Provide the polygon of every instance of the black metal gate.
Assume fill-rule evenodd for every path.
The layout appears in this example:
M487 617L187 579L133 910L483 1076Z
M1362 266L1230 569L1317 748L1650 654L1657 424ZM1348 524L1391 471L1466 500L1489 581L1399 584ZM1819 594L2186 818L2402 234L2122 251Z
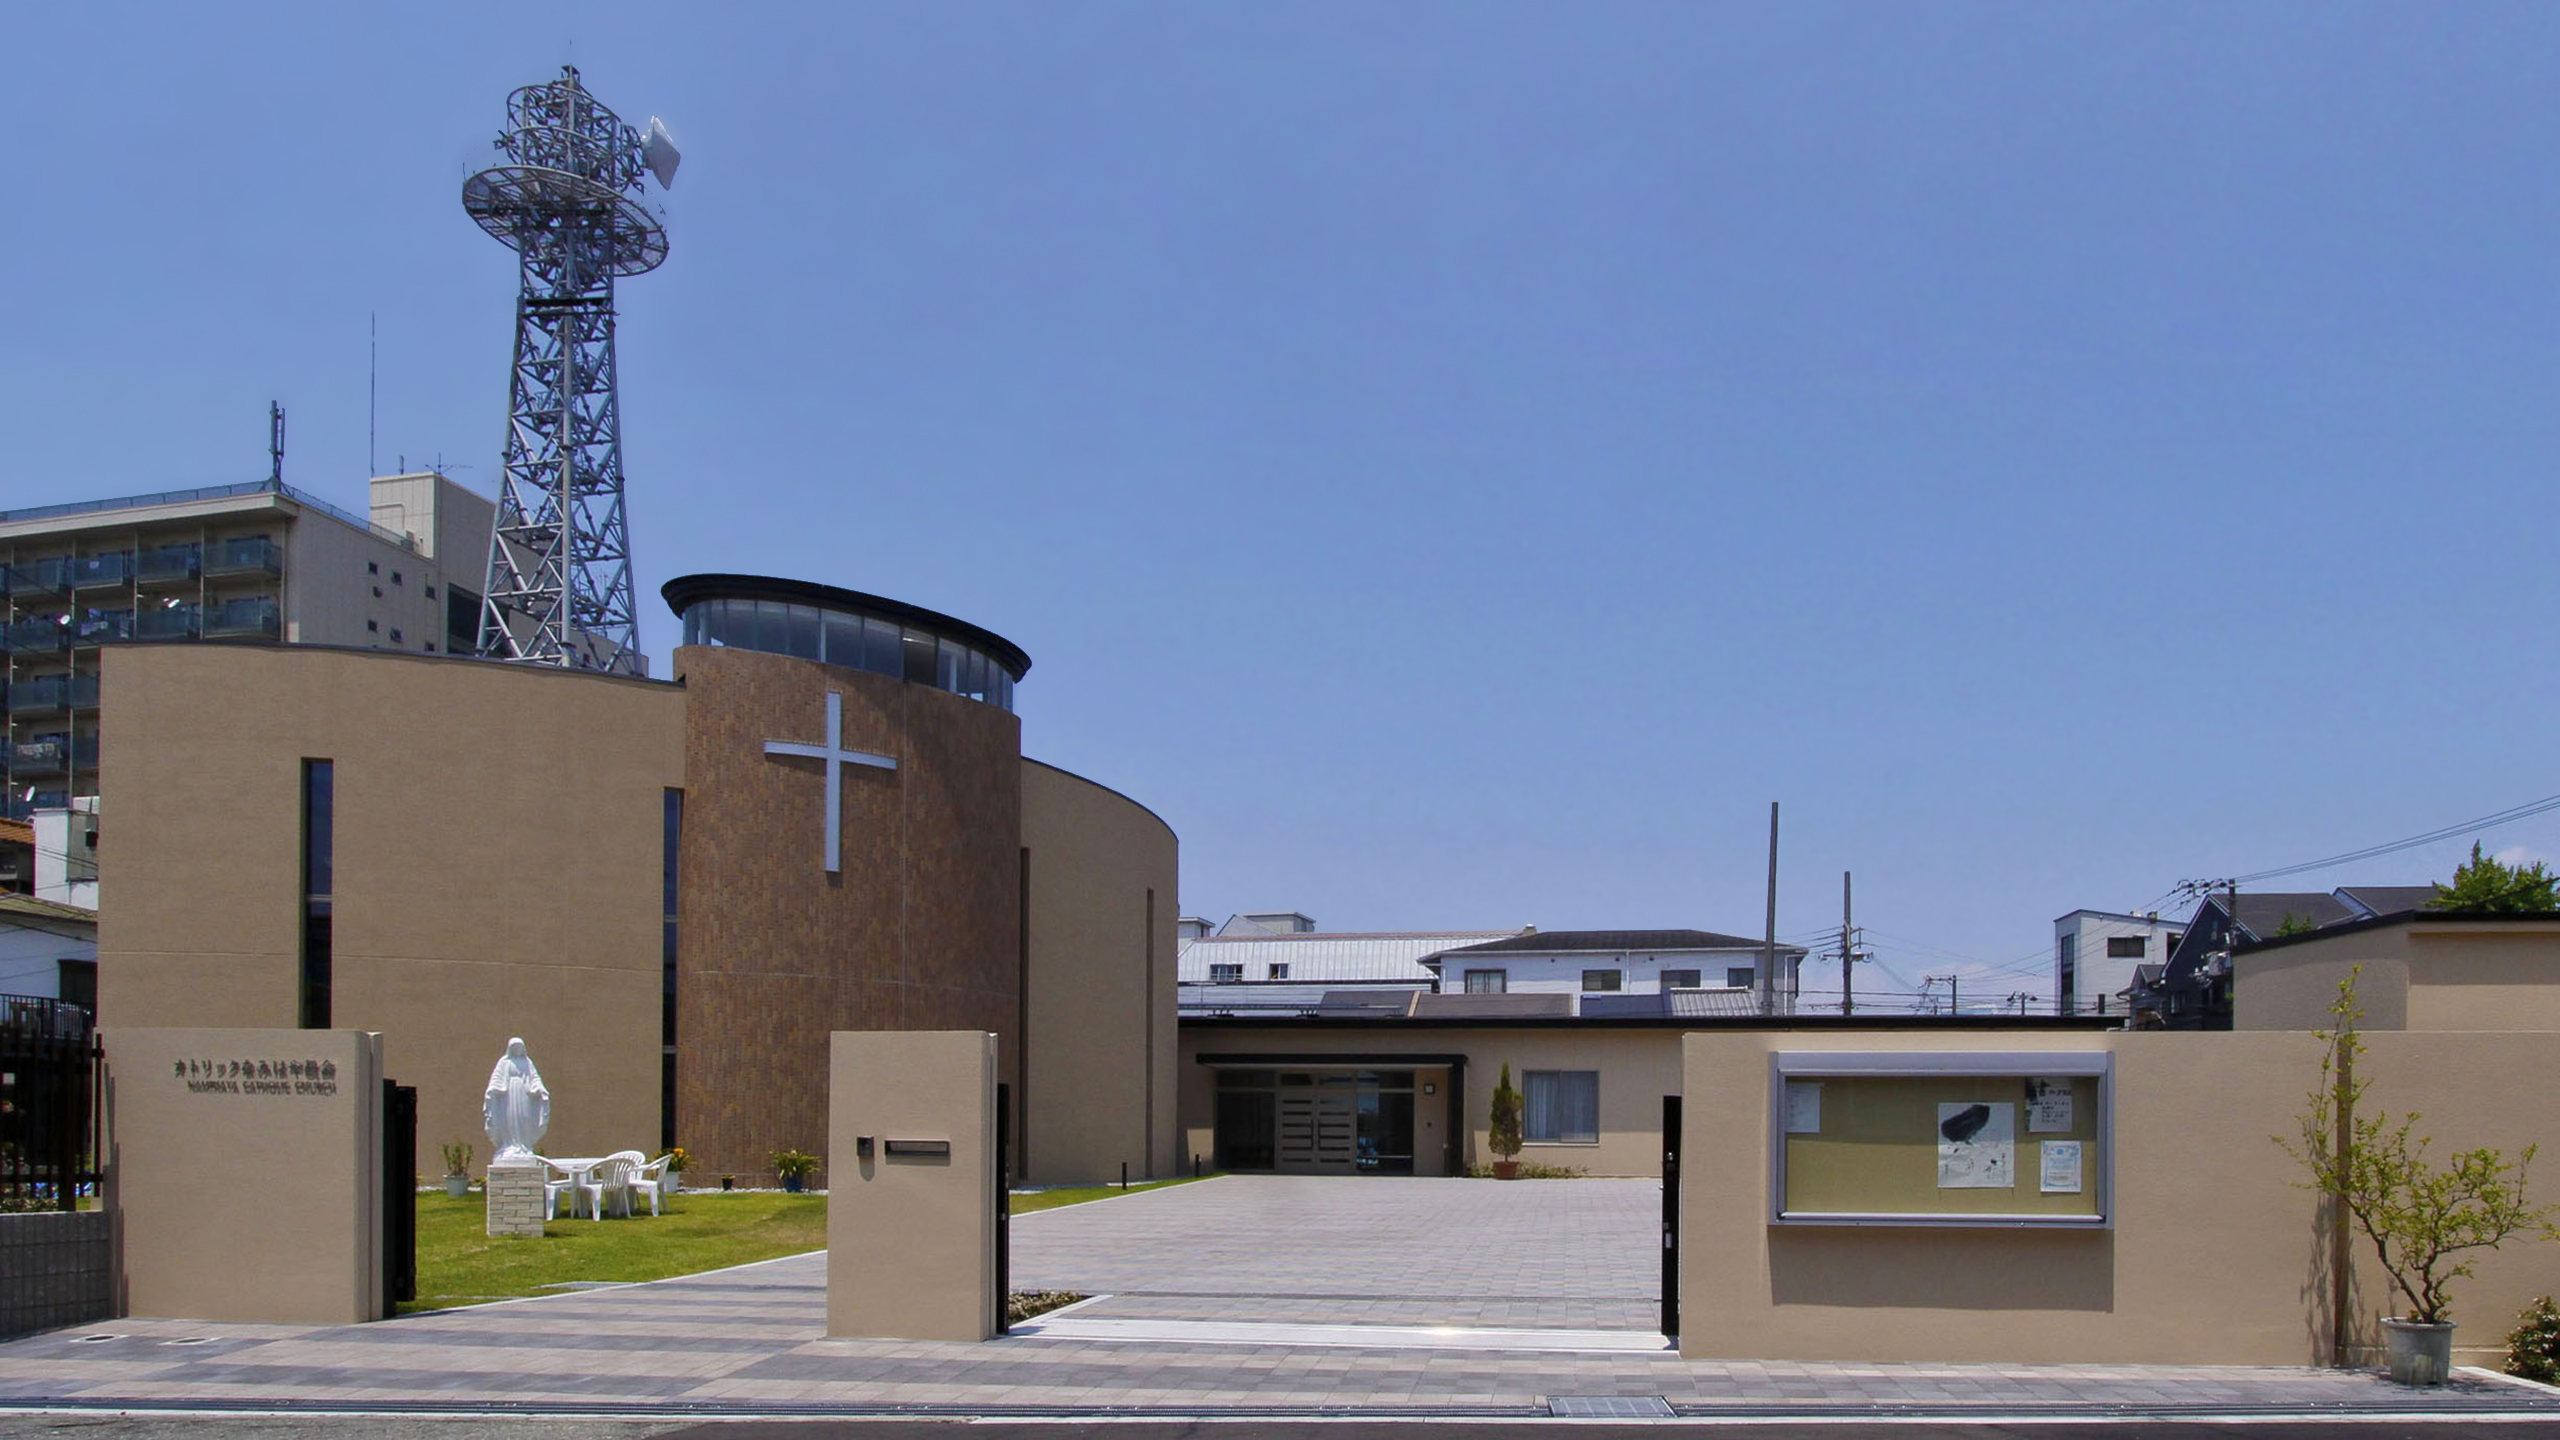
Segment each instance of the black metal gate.
M87 1009L48 998L0 997L0 1210L77 1210L83 1197L96 1197L104 1148L102 1089L105 1061Z
M382 1179L383 1317L396 1316L398 1303L416 1300L416 1243L417 1177L416 1172L417 1090L386 1079L382 1083Z
M1010 1290L1009 1202L1012 1158L1012 1105L1011 1086L1000 1083L996 1089L996 1117L992 1199L995 1217L994 1295L996 1332L1001 1334L1009 1330Z
M1661 1294L1660 1305L1661 1329L1664 1336L1677 1338L1680 1326L1680 1165L1682 1145L1681 1113L1682 1096L1663 1096L1662 1138Z

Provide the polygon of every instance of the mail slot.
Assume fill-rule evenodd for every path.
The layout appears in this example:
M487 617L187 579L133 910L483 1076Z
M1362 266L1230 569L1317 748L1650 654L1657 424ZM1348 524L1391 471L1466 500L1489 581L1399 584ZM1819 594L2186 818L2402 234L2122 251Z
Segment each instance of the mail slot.
M948 1158L951 1152L950 1142L946 1140L890 1139L884 1142L885 1153L889 1156Z

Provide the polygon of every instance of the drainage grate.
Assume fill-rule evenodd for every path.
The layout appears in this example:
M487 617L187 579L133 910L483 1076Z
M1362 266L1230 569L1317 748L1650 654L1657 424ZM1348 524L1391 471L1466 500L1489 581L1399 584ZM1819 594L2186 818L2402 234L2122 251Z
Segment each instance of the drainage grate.
M1550 1415L1558 1417L1628 1419L1672 1418L1675 1413L1665 1399L1658 1395L1642 1396L1553 1396L1548 1401Z
M74 1337L68 1342L74 1344L90 1344L110 1342L126 1338L120 1334L94 1333Z

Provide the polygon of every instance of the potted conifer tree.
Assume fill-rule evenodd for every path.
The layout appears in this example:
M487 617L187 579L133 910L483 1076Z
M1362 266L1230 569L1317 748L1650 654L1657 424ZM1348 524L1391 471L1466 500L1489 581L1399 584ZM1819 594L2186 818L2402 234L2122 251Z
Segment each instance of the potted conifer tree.
M1522 1127L1523 1097L1513 1084L1509 1065L1505 1061L1491 1099L1488 1139L1488 1146L1496 1158L1493 1163L1494 1177L1500 1180L1518 1179L1519 1166L1516 1158L1523 1145Z

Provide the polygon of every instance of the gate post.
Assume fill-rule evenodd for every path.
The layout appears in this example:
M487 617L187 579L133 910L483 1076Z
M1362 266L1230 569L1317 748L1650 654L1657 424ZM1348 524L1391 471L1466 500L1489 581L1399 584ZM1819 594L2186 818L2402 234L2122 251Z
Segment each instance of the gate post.
M827 1332L830 1336L967 1341L990 1340L1000 1326L998 1255L1002 1231L989 1196L998 1185L997 1036L981 1031L839 1031L830 1035L831 1094L828 1119Z

